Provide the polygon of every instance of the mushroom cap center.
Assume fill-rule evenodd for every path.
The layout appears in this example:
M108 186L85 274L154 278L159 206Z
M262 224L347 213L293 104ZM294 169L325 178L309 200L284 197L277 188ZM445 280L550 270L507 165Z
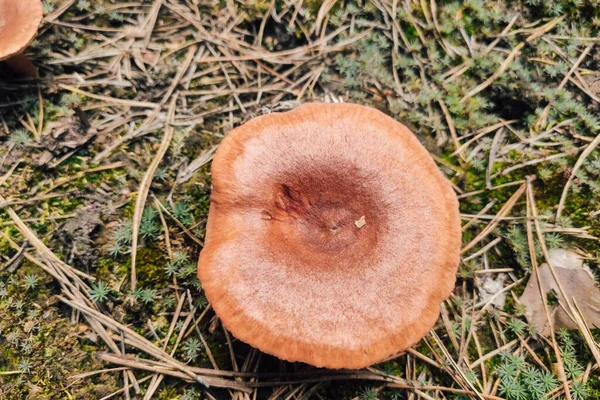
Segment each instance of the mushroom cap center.
M339 268L352 258L361 257L370 257L376 248L382 227L382 217L387 212L379 206L371 191L349 178L346 170L345 174L331 168L310 169L300 176L283 176L282 180L287 183L273 186L271 202L266 204L263 214L269 216L265 220L265 237L274 258L288 258L293 254L296 263L307 266L319 265L319 269L328 268Z

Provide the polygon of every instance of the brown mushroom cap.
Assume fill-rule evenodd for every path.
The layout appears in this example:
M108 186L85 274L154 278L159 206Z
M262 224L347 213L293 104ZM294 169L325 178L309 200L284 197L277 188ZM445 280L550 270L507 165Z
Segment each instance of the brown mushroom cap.
M0 0L0 61L11 57L22 52L34 38L36 34L43 17L42 4L41 0Z
M457 197L424 148L406 127L377 110L353 104L305 104L289 112L261 116L232 131L222 142L212 163L213 188L205 246L199 259L199 276L208 299L225 326L237 338L265 352L286 360L305 362L319 367L340 368L361 368L383 360L411 346L423 337L436 321L440 304L454 287L461 240Z

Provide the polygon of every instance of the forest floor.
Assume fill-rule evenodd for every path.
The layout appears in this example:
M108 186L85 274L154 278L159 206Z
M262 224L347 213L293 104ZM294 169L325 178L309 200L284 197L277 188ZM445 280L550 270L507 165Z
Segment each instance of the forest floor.
M589 0L462 1L422 0L136 0L44 0L44 21L26 54L39 68L39 79L0 79L0 399L224 399L539 399L600 399L600 340L597 291L592 278L600 272L600 51L600 8ZM209 306L195 272L204 237L211 185L210 162L221 139L233 128L258 115L291 109L304 101L343 101L373 106L410 127L451 182L460 200L464 240L456 289L442 306L439 321L423 340L399 357L360 371L323 370L266 356L228 334ZM544 270L565 278L543 301L520 300L529 279L544 281ZM543 316L541 324L526 319L531 311ZM589 271L584 285L574 277L584 270Z

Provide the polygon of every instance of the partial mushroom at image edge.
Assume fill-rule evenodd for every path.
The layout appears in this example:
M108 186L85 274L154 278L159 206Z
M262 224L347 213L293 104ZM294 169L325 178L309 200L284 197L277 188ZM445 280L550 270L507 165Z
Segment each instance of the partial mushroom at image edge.
M339 368L361 368L378 362L406 349L421 339L437 320L440 305L454 287L461 242L458 200L450 184L437 167L426 150L405 126L373 108L344 103L340 104L306 104L286 113L273 113L256 118L230 132L217 150L212 166L213 186L205 246L199 260L199 276L208 299L225 326L235 337L267 353L289 361L299 361L320 367Z
M41 0L21 0L17 1L9 0L0 0L0 63L4 64L18 76L33 78L37 75L37 70L34 64L27 57L22 54L35 37L39 26L43 18L42 5Z

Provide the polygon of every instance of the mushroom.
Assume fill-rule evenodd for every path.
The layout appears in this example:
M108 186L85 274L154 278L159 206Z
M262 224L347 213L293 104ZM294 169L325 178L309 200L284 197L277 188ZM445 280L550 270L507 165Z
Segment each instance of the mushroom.
M406 349L421 339L436 322L441 304L454 287L461 242L461 234L457 198L450 184L438 169L427 151L406 127L379 111L363 106L343 104L305 104L291 111L260 116L233 130L223 141L215 155L212 166L213 187L204 248L200 255L198 273L207 297L226 328L238 339L280 359L304 362L318 367L359 369L381 361Z
M30 77L35 77L37 74L36 68L29 59L21 54L34 38L36 34L43 17L42 4L41 0L0 0L0 61L3 61L16 75Z

